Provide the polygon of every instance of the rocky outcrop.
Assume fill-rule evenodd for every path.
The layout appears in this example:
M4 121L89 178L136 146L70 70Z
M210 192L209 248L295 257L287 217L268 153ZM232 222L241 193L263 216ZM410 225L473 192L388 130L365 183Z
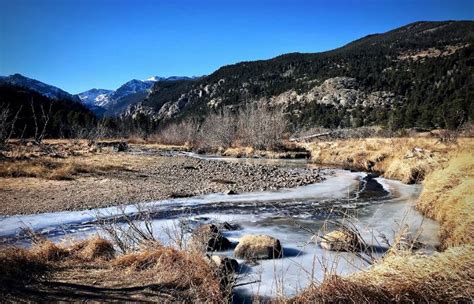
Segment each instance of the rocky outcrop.
M312 102L316 102L321 104L332 105L338 108L353 108L358 106L367 107L373 107L390 106L404 102L403 98L390 92L383 91L367 92L361 87L355 78L343 77L335 77L327 79L320 85L315 86L307 92L299 94L294 90L287 91L281 94L262 101L275 105L285 106L293 104L303 104Z
M239 243L235 249L234 254L238 258L246 259L250 260L255 259L267 259L280 258L282 255L282 248L279 240L273 237L266 235L246 235L240 239Z

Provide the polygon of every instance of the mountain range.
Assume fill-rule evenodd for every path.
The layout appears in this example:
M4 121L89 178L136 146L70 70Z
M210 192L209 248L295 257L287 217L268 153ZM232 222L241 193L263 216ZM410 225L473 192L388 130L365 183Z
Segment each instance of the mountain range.
M212 74L201 77L165 77L153 76L146 80L131 80L115 90L93 89L75 95L18 74L0 78L0 82L27 87L50 98L66 98L80 101L97 114L126 118L145 117L157 124L193 117L203 119L210 113L226 108L235 110L250 104L281 108L296 127L322 126L327 127L355 127L367 125L383 125L391 127L455 128L474 117L474 21L445 21L440 22L417 22L380 34L373 34L359 39L337 49L319 53L289 53L267 60L242 62L221 67Z
M61 89L34 79L29 78L17 73L9 76L0 76L0 84L6 84L14 86L22 87L30 89L41 94L42 95L51 99L68 99L78 101L79 99L73 95Z
M196 77L177 76L165 77L155 76L151 77L146 80L140 80L134 79L127 82L115 90L100 89L94 88L78 94L73 95L56 87L31 78L29 78L17 73L9 76L0 76L0 83L7 84L14 86L26 88L30 89L44 96L54 100L67 99L74 101L79 101L98 115L104 115L113 116L120 113L125 108L137 102L143 101L151 91L155 82L161 82L196 79Z
M146 99L129 107L124 114L135 118L140 112L158 122L163 122L190 117L204 117L209 113L225 108L236 109L251 103L282 108L292 122L298 127L322 126L327 127L356 127L366 125L384 125L393 128L407 127L440 128L447 127L454 128L473 118L474 112L474 21L444 21L440 22L417 22L380 34L373 34L357 40L337 49L319 53L290 53L267 60L242 62L222 67L208 76L192 81L179 81L166 84L156 84Z

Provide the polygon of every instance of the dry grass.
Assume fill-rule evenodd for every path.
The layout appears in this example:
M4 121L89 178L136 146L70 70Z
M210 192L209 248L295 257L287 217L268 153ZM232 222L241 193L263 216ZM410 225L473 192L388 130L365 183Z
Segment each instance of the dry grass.
M45 273L48 268L46 261L32 251L21 248L8 247L0 250L0 289L13 285L17 282L22 282L31 280Z
M127 170L127 164L133 161L133 156L115 152L113 147L90 145L84 140L58 140L50 139L44 141L41 146L28 144L28 145L23 144L18 141L10 141L6 151L0 151L0 177L34 177L55 180L69 180L81 173L101 174L108 171ZM157 144L152 141L146 141L132 136L128 141L133 148L145 151L188 151L190 147ZM107 140L101 140L98 144L105 144L119 142L116 140L109 139Z
M82 263L86 261L110 260L114 255L114 250L112 244L108 241L97 237L91 239L62 246L54 243L48 240L42 240L35 244L29 249L13 247L7 247L0 249L0 283L5 282L10 283L28 281L36 279L57 267L59 263L75 261L77 263Z
M222 303L224 299L219 278L213 265L204 259L202 254L195 252L190 252L162 246L152 250L127 254L120 257L113 261L113 266L116 272L124 272L129 276L137 278L137 282L148 283L152 281L156 283L175 286L176 289L185 290L196 297L199 302L213 301Z
M157 152L164 151L190 151L191 147L187 145L177 145L165 144L161 144L151 139L145 142L141 143L138 142L128 141L130 147L139 149L148 150L152 150Z
M233 146L226 149L221 149L216 152L224 156L240 158L244 157L248 158L255 157L260 157L270 159L285 159L304 158L308 158L309 154L307 150L296 144L288 141L284 141L279 149L269 150L259 150L252 147L246 146Z
M427 174L438 168L449 159L448 153L456 150L460 147L469 147L474 148L474 139L468 138L462 138L458 140L458 144L450 144L440 143L437 139L429 138L368 138L366 139L356 139L329 141L323 141L307 144L303 144L311 153L314 162L326 165L336 165L360 170L377 172L383 174L386 178L396 179L406 183L414 183L422 181Z
M313 286L287 302L292 303L439 303L470 302L474 293L472 282L474 265L473 260L474 246L452 247L443 253L437 253L432 256L422 256L414 254L402 255L389 255L380 262L369 269L348 277L343 278L333 275L328 276L321 285Z
M127 289L133 294L133 298L137 292L140 300L154 300L149 296L154 295L160 300L163 287L167 290L166 297L174 300L188 302L198 302L223 303L228 295L222 288L220 278L214 265L205 259L202 254L174 249L170 247L156 246L116 257L112 242L96 237L87 240L65 244L56 244L48 240L44 240L28 249L10 247L0 250L0 295L7 299L11 297L16 300L28 300L31 294L18 295L17 288L22 288L27 282L35 297L45 291L42 282L53 281L85 287L97 285L103 289L102 299L107 300L107 290L124 290L122 295L127 295ZM55 295L46 291L45 296ZM155 294L153 288L158 287Z
M55 159L47 157L34 159L0 162L0 177L32 177L49 179L54 180L68 180L72 179L77 175L81 173L101 173L109 171L126 170L124 166L107 163L108 161L104 163L88 163L85 158L77 158L73 157L65 159Z
M472 146L462 147L459 151L452 152L451 158L444 168L434 171L429 175L424 183L424 188L417 205L417 209L429 217L434 219L440 223L440 238L442 249L465 244L474 244L474 158Z

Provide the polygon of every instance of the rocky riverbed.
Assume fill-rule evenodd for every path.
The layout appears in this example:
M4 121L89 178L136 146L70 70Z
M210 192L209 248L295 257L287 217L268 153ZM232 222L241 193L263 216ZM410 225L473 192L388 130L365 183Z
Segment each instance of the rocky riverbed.
M152 154L108 153L89 156L67 158L67 161L84 163L90 166L96 164L110 164L123 167L127 170L116 170L90 173L79 173L71 180L54 180L26 177L0 178L0 215L6 215L79 210L157 200L166 198L181 197L223 192L228 194L289 188L318 182L324 179L321 170L313 168L291 168L268 164L246 163L234 163L201 159L183 155L169 154Z

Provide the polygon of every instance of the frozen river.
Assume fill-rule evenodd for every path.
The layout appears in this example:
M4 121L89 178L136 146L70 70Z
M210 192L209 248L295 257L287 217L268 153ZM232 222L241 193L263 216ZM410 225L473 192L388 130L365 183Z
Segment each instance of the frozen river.
M126 225L123 214L139 219L141 212L147 211L154 233L163 243L172 243L169 231L182 227L193 228L205 223L229 223L239 229L224 230L223 234L235 244L246 234L267 234L279 239L283 247L283 259L259 261L255 264L246 264L240 260L241 267L237 283L242 285L234 289L240 301L255 294L266 297L274 297L278 295L292 296L313 281L321 281L326 270L345 275L368 267L366 259L380 257L388 248L387 243L392 241L396 233L402 228L407 229L425 245L424 251L431 251L438 243L436 222L424 218L413 208L421 190L421 185L406 185L396 181L368 177L365 173L334 169L322 169L327 179L319 183L290 189L230 195L218 194L158 201L92 210L0 217L0 238L5 242L28 246L28 239L22 236L22 228L27 227L55 241L60 241L65 238L84 238L101 232L97 224L98 219ZM340 253L324 251L315 241L314 235L335 229L333 220L347 221L356 226L366 243L371 246L371 256L362 258L348 252ZM280 166L297 167L313 166L302 160L257 160L213 158L217 161L247 161L273 163ZM233 256L233 250L227 250L215 254Z

